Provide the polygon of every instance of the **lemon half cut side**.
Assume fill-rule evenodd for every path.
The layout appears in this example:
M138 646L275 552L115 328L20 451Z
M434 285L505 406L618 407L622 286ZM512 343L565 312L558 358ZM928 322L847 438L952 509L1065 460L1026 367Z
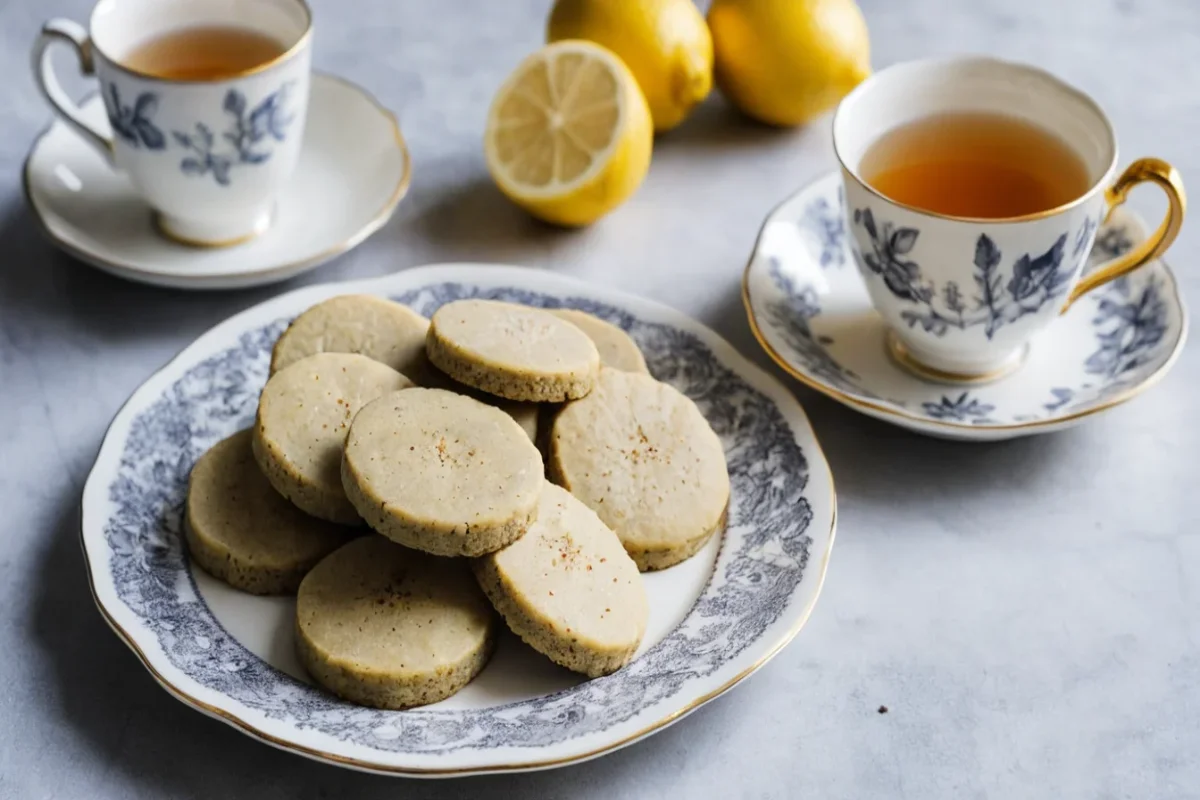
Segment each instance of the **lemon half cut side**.
M579 40L566 40L546 46L524 60L499 90L488 113L484 143L487 168L502 192L534 216L553 223L575 226L589 224L618 206L636 190L648 171L652 148L653 128L647 103L630 71L614 54L599 45Z

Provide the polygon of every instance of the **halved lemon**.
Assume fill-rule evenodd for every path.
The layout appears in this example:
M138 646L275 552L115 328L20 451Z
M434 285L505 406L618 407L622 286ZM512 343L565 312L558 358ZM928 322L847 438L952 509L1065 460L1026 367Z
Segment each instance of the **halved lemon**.
M536 217L553 223L575 226L589 224L620 205L637 189L648 171L652 149L653 129L648 105L631 72L610 50L583 40L564 40L544 47L523 61L499 90L489 111L485 136L485 157L489 171L503 193Z

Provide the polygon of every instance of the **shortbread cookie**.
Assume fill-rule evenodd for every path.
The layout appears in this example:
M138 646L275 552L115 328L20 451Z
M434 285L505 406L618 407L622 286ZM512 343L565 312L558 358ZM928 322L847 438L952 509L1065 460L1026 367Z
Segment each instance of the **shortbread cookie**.
M361 516L378 532L399 543L437 555L479 555L499 549L521 537L536 516L538 496L544 481L543 463L537 448L517 423L504 412L466 396L439 389L414 388L391 393L362 408L351 425L342 462L342 479L346 494Z
M304 514L271 487L256 464L251 451L251 430L243 430L217 443L198 459L190 475L184 531L192 559L206 572L236 588L255 594L282 594L295 592L304 576L322 558L348 541L348 529Z
M430 366L423 375L419 385L429 388L442 389L467 396L500 409L513 418L533 441L537 441L542 404L527 402L511 401L479 390L461 383L437 369Z
M426 367L425 342L429 321L406 306L372 295L344 295L331 298L310 308L294 320L277 341L273 350L270 370L272 374L303 358L322 352L341 353L358 353L385 364L415 381Z
M504 549L475 560L473 566L479 584L515 634L557 664L592 677L608 674L628 663L644 636L648 615L648 599L636 565L625 552L619 539L589 508L566 491L547 483L540 498L538 517L525 536Z
M577 326L591 339L598 349L601 365L625 371L644 373L649 373L643 354L628 333L616 326L591 314L579 310L562 308L549 310L555 315Z
M319 518L344 524L358 524L361 520L343 492L340 475L341 452L351 421L362 406L384 394L411 386L412 382L394 369L359 354L323 353L303 359L278 372L268 380L260 398L252 443L256 460L273 487L304 511Z
M551 478L589 506L619 537L636 564L644 571L668 567L693 555L723 525L731 487L721 442L693 402L675 389L646 375L603 368L591 395L566 405L555 419L549 442L548 468Z
M530 439L532 443L537 441L539 418L539 404L500 400L502 401L491 403L514 419Z
M373 535L355 540L326 557L306 576L299 589L296 608L296 649L302 665L319 684L349 701L378 708L399 709L437 702L457 692L482 670L492 652L497 621L463 561L438 558L404 548Z
M577 327L543 310L503 302L484 300L460 300L443 305L433 316L427 339L427 354L433 365L461 383L511 400L541 402L559 402L584 396L591 390L599 365L599 354L593 342Z

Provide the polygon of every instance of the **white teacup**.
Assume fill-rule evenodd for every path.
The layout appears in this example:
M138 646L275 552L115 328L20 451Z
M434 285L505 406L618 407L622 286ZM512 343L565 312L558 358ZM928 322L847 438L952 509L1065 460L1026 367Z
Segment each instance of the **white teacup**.
M1020 365L1028 341L1081 295L1161 255L1178 235L1187 203L1180 176L1169 164L1157 159L1136 160L1117 178L1117 144L1110 121L1091 98L1038 68L987 58L961 57L903 63L878 72L851 92L838 107L833 124L834 146L842 169L847 227L853 233L852 248L873 303L890 327L889 349L899 363L925 376L941 380L981 381L995 378ZM864 154L879 137L898 126L936 115L967 112L1004 114L1026 120L1058 136L1075 150L1087 168L1091 187L1073 201L1046 211L1015 218L977 219L938 214L893 201L869 185L859 171ZM1169 209L1161 226L1144 243L1080 279L1097 228L1112 207L1123 202L1130 188L1146 180L1160 185L1168 195Z
M128 178L154 211L158 227L166 236L191 245L216 246L235 244L263 232L270 224L275 198L298 161L310 86L311 12L302 0L102 0L94 7L87 30L70 20L48 21L34 45L32 59L37 84L58 115ZM211 26L243 28L278 40L282 55L231 77L215 80L168 80L123 66L122 59L144 43L179 29ZM109 125L95 127L61 88L48 57L51 43L64 42L75 48L84 75L97 75Z

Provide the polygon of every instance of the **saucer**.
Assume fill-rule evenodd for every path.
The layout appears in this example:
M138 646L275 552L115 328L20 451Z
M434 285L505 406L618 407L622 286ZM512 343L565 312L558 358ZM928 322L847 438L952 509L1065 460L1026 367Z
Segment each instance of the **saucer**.
M1129 400L1163 378L1181 351L1186 337L1187 315L1174 274L1162 260L1153 262L1086 295L1030 342L1023 365L1012 373L983 385L948 384L920 378L896 364L888 350L886 325L873 308L847 245L839 174L833 172L808 185L775 209L764 222L743 278L743 297L753 333L772 359L799 381L865 414L924 434L963 440L997 440L1062 429ZM1146 227L1136 215L1118 206L1101 228L1085 271L1109 260L1145 238Z
M302 152L293 177L280 195L271 227L247 243L221 248L190 247L165 238L155 228L150 208L136 195L127 177L113 171L101 156L61 121L54 122L35 142L24 166L24 186L30 207L51 240L73 256L117 276L144 283L183 289L230 289L273 283L300 274L354 247L386 222L410 185L411 161L396 118L363 89L331 75L313 74ZM84 117L100 126L107 122L101 98L95 94L81 103Z

